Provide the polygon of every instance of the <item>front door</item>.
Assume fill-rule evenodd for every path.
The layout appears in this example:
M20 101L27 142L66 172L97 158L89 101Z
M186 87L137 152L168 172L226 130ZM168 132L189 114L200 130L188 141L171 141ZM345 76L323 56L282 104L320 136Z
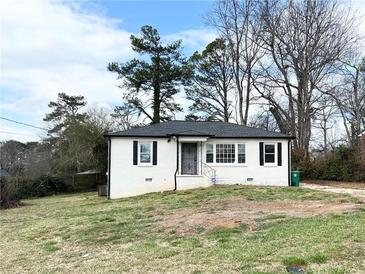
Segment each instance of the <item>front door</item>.
M182 161L181 170L183 175L197 175L197 144L195 143L182 143Z

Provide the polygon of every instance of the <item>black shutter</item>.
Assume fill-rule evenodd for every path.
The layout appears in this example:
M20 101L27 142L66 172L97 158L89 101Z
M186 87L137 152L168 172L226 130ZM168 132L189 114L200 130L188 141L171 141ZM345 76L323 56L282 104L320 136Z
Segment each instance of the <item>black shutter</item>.
M157 165L157 141L153 141L153 165Z
M264 164L264 144L263 142L259 142L259 156L260 166L263 166Z
M280 142L276 145L278 145L278 166L282 166L282 143Z
M138 163L138 141L133 141L133 165L137 165Z

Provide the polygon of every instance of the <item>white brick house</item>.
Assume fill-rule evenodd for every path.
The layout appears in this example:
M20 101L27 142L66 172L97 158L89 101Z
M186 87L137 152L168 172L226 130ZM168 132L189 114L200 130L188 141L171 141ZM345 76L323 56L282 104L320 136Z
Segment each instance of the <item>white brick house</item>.
M109 142L108 173L108 198L127 197L152 192L193 188L209 186L215 184L239 184L285 186L290 185L290 142L293 137L277 132L272 132L224 122L202 122L170 121L124 131L107 134Z

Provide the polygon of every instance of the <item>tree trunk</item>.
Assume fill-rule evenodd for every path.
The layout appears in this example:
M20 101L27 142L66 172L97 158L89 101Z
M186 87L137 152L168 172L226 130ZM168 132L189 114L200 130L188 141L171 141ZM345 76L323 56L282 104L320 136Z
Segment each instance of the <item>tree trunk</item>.
M299 78L298 85L298 96L297 100L298 118L297 122L298 128L298 149L302 150L305 158L309 158L309 144L311 132L311 123L310 102L311 98L310 93L311 93L310 88L308 83L307 74L304 72L297 72L298 78Z
M160 115L161 99L160 75L160 57L161 56L157 55L155 60L156 72L154 79L153 89L154 94L153 95L153 119L152 123L160 123L161 119Z
M247 125L248 121L249 107L250 102L251 84L252 71L251 70L251 63L248 63L247 65L248 69L247 74L247 79L246 94L245 111L244 121L244 125Z
M357 144L359 140L359 136L361 128L361 122L360 103L358 94L359 76L359 70L360 69L356 68L355 77L353 85L354 106L354 113L355 119L354 128L352 134L352 146Z
M154 88L153 105L154 106L153 113L153 119L152 123L159 123L160 121L160 103L161 105L160 98L160 92L159 85L155 84Z
M229 122L229 111L228 107L229 109L228 98L228 91L226 89L223 91L224 95L224 122ZM225 84L224 86L226 86Z
M244 124L245 119L244 121L243 106L243 92L241 84L240 73L240 67L239 60L238 56L236 56L235 64L235 79L238 96L238 106L239 120L240 124ZM236 52L236 54L240 54L238 53Z
M324 146L324 152L326 156L327 154L328 149L327 138L327 119L324 119L323 122L324 123L323 130Z

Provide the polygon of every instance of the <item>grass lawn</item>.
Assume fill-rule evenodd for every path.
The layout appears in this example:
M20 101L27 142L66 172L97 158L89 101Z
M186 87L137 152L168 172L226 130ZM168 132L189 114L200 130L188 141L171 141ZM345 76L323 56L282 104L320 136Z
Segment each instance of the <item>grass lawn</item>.
M353 197L298 188L278 188L231 186L222 186L195 190L150 194L132 198L108 201L92 193L63 195L24 201L25 206L0 212L0 273L62 273L66 272L99 273L121 272L144 273L149 272L194 273L284 273L287 265L300 265L309 273L365 273L365 204Z

